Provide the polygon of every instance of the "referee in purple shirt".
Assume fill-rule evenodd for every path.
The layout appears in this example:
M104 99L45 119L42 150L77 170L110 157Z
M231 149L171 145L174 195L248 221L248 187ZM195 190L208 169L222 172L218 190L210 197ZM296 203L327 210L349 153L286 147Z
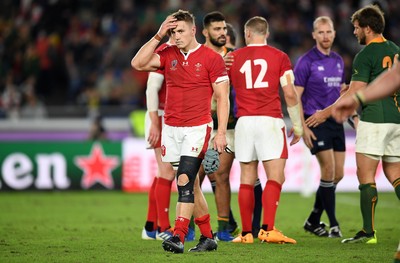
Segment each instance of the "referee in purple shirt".
M322 16L314 19L312 36L316 43L313 48L300 57L294 68L295 81L295 85L301 99L304 114L303 125L304 132L303 139L306 145L317 159L320 166L321 173L320 184L317 191L314 206L309 216L303 226L306 231L321 237L342 237L339 225L335 213L335 191L337 183L343 178L344 172L345 148L345 138L343 125L336 122L331 116L331 105L339 98L341 90L345 88L344 69L344 63L342 57L331 50L335 36L335 32L332 20L326 16ZM320 221L322 213L325 210L329 219L329 231L325 228L326 224Z

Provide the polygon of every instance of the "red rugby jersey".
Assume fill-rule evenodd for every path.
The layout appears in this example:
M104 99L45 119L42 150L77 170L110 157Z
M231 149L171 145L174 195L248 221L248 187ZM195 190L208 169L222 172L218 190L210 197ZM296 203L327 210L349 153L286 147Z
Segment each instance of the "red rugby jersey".
M167 89L164 115L165 123L171 126L187 127L188 126L198 126L212 121L211 116L211 97L213 93L212 84L228 78L223 58L218 53L203 45L199 45L198 47L190 51L185 55L180 49L175 46L168 47L158 52L160 56L161 67L165 72L165 78Z
M268 116L278 118L283 118L281 106L281 101L279 93L280 81L280 77L288 70L292 70L291 65L288 55L277 49L267 45L250 45L233 51L234 61L229 70L229 74L231 82L236 93L237 113L237 117L246 116Z

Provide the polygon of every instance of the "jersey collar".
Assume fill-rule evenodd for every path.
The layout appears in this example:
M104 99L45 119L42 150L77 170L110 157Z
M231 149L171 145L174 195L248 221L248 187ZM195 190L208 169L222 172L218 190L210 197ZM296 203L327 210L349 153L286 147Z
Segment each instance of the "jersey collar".
M181 50L180 51L183 55L186 61L187 59L191 53L192 53L198 50L201 46L201 44L197 44L199 45L193 49L189 50L186 54Z
M267 44L265 43L261 44L252 44L246 45L250 47L253 46L267 46Z
M382 43L386 41L386 39L381 35L371 40L367 45L371 44L372 43Z
M319 57L330 57L332 53L332 50L330 51L328 55L323 53L318 49L316 45L314 47L314 51L316 52Z

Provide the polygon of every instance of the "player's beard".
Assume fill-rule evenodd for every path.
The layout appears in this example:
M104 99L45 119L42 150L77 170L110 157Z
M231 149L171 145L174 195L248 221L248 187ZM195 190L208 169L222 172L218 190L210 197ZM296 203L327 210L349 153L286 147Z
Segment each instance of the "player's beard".
M331 48L332 46L332 41L324 41L320 42L320 44L322 48L327 50Z
M224 38L220 37L219 40L214 38L210 37L210 41L214 46L221 47L225 45L226 43L226 38Z
M358 40L359 44L364 45L366 44L366 37L364 33L363 32L358 35Z

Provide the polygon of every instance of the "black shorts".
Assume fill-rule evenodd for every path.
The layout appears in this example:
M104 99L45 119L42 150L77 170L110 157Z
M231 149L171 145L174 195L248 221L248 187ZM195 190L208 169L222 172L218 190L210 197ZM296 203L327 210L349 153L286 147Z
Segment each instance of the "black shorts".
M317 138L317 140L313 141L313 147L310 152L314 155L321 151L332 149L338 152L343 152L346 150L345 143L345 137L343 124L339 124L332 118L328 118L326 121L315 128L310 128L311 130ZM305 115L305 120L310 116Z

